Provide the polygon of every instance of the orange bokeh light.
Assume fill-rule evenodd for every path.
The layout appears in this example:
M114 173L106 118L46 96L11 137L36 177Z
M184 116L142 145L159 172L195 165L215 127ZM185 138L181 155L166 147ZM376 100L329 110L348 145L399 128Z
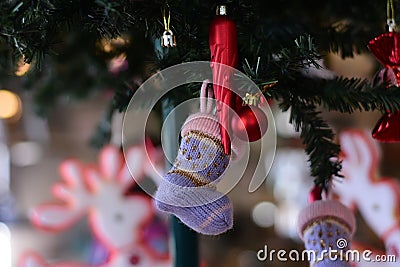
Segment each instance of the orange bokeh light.
M22 107L20 98L14 93L7 90L0 90L0 119L9 119L18 116L21 112Z

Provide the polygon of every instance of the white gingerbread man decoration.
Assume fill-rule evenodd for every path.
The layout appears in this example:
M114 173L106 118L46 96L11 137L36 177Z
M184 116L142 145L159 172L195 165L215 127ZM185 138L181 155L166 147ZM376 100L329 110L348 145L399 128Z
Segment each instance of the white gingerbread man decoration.
M126 163L121 152L117 147L109 145L103 148L100 153L98 166L88 166L74 159L70 159L63 162L60 167L62 181L54 186L53 193L63 203L43 204L35 208L31 214L31 220L34 225L42 229L53 231L61 231L69 227L86 215L88 216L90 228L95 237L106 247L110 255L105 263L98 265L91 265L83 263L66 262L48 263L38 254L34 252L26 253L19 261L19 267L159 267L171 267L171 261L168 255L158 255L144 242L143 229L155 216L151 198L143 194L135 194L125 195L126 191L137 181L146 176L152 176L157 181L157 176L153 166L162 169L162 161L153 162L149 158L147 152L152 159L160 159L160 150L153 147L147 150L142 146L134 146L126 152Z
M385 244L386 252L373 251L374 254L370 258L374 260L377 254L395 255L397 260L395 263L385 262L365 262L355 263L352 265L361 267L384 266L399 266L400 258L400 185L396 178L379 177L380 150L377 144L368 133L361 130L346 130L341 133L339 137L341 147L342 173L346 179L334 180L333 185L333 191L338 197L341 202L354 210L358 209L360 213L368 225ZM353 242L358 249L366 249L366 246L358 245Z

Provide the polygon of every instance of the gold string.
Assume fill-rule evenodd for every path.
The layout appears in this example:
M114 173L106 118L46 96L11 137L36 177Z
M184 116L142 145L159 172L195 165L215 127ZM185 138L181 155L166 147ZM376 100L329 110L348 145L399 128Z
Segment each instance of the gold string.
M394 7L393 0L388 0L387 3L387 19L390 20L394 20Z
M164 22L165 31L169 31L170 27L170 15L171 17L170 7L168 3L166 2L164 6L163 14L163 18ZM166 10L168 9L168 19L166 15Z
M396 26L394 14L394 5L393 0L388 0L387 3L387 24L389 28L389 32L395 31Z

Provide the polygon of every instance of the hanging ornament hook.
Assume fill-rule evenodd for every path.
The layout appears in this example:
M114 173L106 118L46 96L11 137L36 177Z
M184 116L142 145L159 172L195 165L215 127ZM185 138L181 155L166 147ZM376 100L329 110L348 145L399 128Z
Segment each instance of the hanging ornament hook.
M391 32L395 31L396 27L396 24L394 14L394 5L393 0L388 0L387 3L387 23L389 32Z
M171 47L175 47L176 45L176 38L172 31L171 32L170 25L171 11L168 2L165 2L165 4L163 10L164 31L164 32L161 38L161 46L170 48Z

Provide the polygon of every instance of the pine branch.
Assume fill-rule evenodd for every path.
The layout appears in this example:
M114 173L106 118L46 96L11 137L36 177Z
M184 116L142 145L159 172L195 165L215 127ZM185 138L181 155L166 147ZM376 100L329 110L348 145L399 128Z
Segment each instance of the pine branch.
M291 110L290 121L295 127L296 131L302 131L300 136L306 146L305 151L309 157L309 159L311 170L311 175L316 178L314 179L315 184L327 190L332 176L340 176L339 172L341 168L340 164L335 158L337 159L341 147L333 142L334 134L326 122L320 117L320 113L316 111L316 107L305 103L300 99L293 98L290 104Z
M331 111L337 111L343 113L352 113L356 111L373 111L378 110L382 112L390 111L393 112L400 110L400 90L397 86L388 87L383 83L373 86L370 81L365 79L347 78L339 77L333 80L317 79L313 79L304 77L295 77L299 84L292 92L304 101L317 106L321 106ZM280 87L268 92L278 98L280 97L277 91L283 89Z
M390 111L393 112L400 110L400 92L399 88L394 86L388 88L383 84L374 87L366 80L356 79L338 78L337 80L331 81L322 80L319 94L315 95L315 103L320 103L329 110L338 111L344 113L352 113L357 110L360 111L373 111L378 110L382 112Z
M250 4L246 0L228 1L230 7L230 15L237 23L243 57L252 60L251 56L265 55L267 53L274 53L299 35L309 33L316 37L322 50L329 51L341 52L343 56L352 56L353 51L363 51L368 40L384 31L385 15L385 2L369 0L365 1L357 1L350 3L344 0L338 1L318 2L307 0L301 2L295 1L280 1L270 2L256 1ZM158 36L162 30L162 8L164 1L158 0L140 1L122 0L118 1L102 0L81 1L77 0L16 0L0 2L0 37L6 39L9 45L14 48L17 54L24 56L26 61L31 62L34 58L38 62L42 61L44 56L52 51L55 44L59 43L62 38L63 34L76 30L81 31L96 32L99 37L114 38L126 31L133 28L144 31L146 36L153 37ZM209 22L214 14L216 1L192 1L191 6L182 0L177 0L170 3L171 9L172 29L179 37L180 43L186 50L180 55L195 52L200 47L187 44L206 41ZM288 8L297 12L287 12ZM260 53L252 53L256 49Z

